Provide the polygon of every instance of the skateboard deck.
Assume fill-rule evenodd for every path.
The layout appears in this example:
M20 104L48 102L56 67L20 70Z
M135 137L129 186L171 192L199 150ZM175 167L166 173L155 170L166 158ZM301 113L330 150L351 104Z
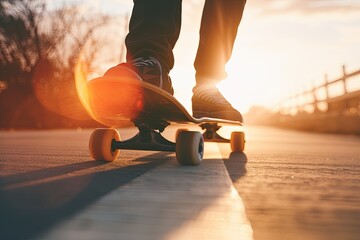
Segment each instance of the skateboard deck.
M180 123L193 123L197 124L208 123L213 123L237 125L242 125L241 122L222 119L210 118L194 118L178 100L170 94L163 90L150 84L137 80L124 78L120 79L116 77L104 77L92 79L88 84L89 98L89 104L95 119L108 126L112 126L116 127L125 121L155 123L159 122Z
M118 132L112 128L95 130L90 138L90 152L93 158L111 161L115 159L120 149L146 150L161 151L174 151L180 164L189 165L196 165L200 163L203 157L204 145L204 141L221 142L230 142L233 151L244 151L244 132L233 132L231 139L225 139L218 135L217 131L222 125L226 124L242 126L241 122L222 119L210 118L195 118L187 111L183 105L170 94L163 90L157 87L137 79L126 77L100 77L87 82L88 100L89 107L91 110L91 115L98 121L110 127L121 127L127 122L132 122L139 129L139 133L131 139L121 141ZM161 134L167 126L173 123L180 123L185 124L190 123L199 125L206 132L181 131L177 132L176 143L171 142L164 138Z

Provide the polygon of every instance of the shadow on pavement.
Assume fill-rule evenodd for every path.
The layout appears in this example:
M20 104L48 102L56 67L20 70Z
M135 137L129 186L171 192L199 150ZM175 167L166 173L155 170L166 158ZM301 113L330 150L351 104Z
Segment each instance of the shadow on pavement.
M74 172L95 167L107 164L105 162L90 160L91 161L73 163L71 164L61 166L51 167L43 169L31 171L23 173L16 174L9 176L0 178L0 185L1 189L7 189L12 188L9 186L15 185L19 185L28 183L30 181L39 181L47 179L65 175Z
M219 149L221 153L222 159L227 170L233 183L235 182L246 175L247 171L246 169L246 165L248 161L248 159L247 155L243 152L230 152L230 155L228 149L226 145L218 144Z
M101 197L121 186L129 182L169 159L168 153L156 153L154 154L145 156L135 160L135 165L126 166L119 168L106 169L100 172L91 172L74 176L73 172L97 167L107 164L94 161L90 161L28 172L1 178L0 179L0 239L27 239L36 237L54 225L71 216L78 212ZM7 188L7 185L25 183L30 182L27 186ZM40 181L48 178L53 178L49 181ZM61 177L61 179L55 179Z
M232 152L229 157L228 159L224 159L224 163L232 181L234 182L246 175L247 170L246 169L246 164L248 160L248 159L245 153L241 152Z

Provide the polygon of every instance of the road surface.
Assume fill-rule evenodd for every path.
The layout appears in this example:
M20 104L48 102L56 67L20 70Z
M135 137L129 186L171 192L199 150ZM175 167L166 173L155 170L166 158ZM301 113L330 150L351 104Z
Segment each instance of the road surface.
M228 144L205 143L205 160L198 167L178 166L174 153L137 151L122 151L118 159L110 163L97 162L90 159L87 145L91 130L13 131L0 131L0 239L194 239L360 239L360 136L314 134L262 127L250 126L245 129L247 141L245 153L231 153ZM121 129L123 139L133 136L135 128ZM176 127L171 126L163 135L173 138ZM223 129L226 136L230 129Z

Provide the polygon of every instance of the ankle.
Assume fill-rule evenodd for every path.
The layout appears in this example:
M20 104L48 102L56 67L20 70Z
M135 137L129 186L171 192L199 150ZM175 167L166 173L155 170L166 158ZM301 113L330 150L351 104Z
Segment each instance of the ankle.
M196 95L202 93L213 93L214 91L218 91L218 89L216 85L214 84L204 84L198 85L197 83L197 85L193 87L192 91L194 95Z
M193 91L196 90L201 89L199 90L206 89L212 89L217 88L216 86L221 80L215 78L200 76L196 75L196 84L194 88L193 87Z

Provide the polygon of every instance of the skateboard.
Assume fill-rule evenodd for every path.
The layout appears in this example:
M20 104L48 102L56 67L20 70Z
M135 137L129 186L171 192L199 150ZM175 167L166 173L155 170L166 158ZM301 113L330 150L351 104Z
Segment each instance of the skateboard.
M93 159L98 160L112 161L116 159L119 154L120 149L162 151L176 152L177 161L182 165L197 165L202 161L204 153L204 141L230 143L232 151L244 151L245 141L244 132L240 131L232 132L230 139L226 139L220 136L217 132L223 125L231 125L242 126L242 122L221 119L209 118L195 118L187 111L183 105L170 94L163 90L157 87L137 79L122 77L100 77L89 81L87 84L89 109L91 109L91 115L98 121L111 128L99 128L93 131L90 137L89 144L89 151ZM203 129L203 133L186 129L178 129L176 133L176 141L172 142L163 137L161 133L172 123L191 124L199 125ZM125 140L121 140L120 136L115 127L120 127L125 123L131 122L138 128L138 133L132 138Z

